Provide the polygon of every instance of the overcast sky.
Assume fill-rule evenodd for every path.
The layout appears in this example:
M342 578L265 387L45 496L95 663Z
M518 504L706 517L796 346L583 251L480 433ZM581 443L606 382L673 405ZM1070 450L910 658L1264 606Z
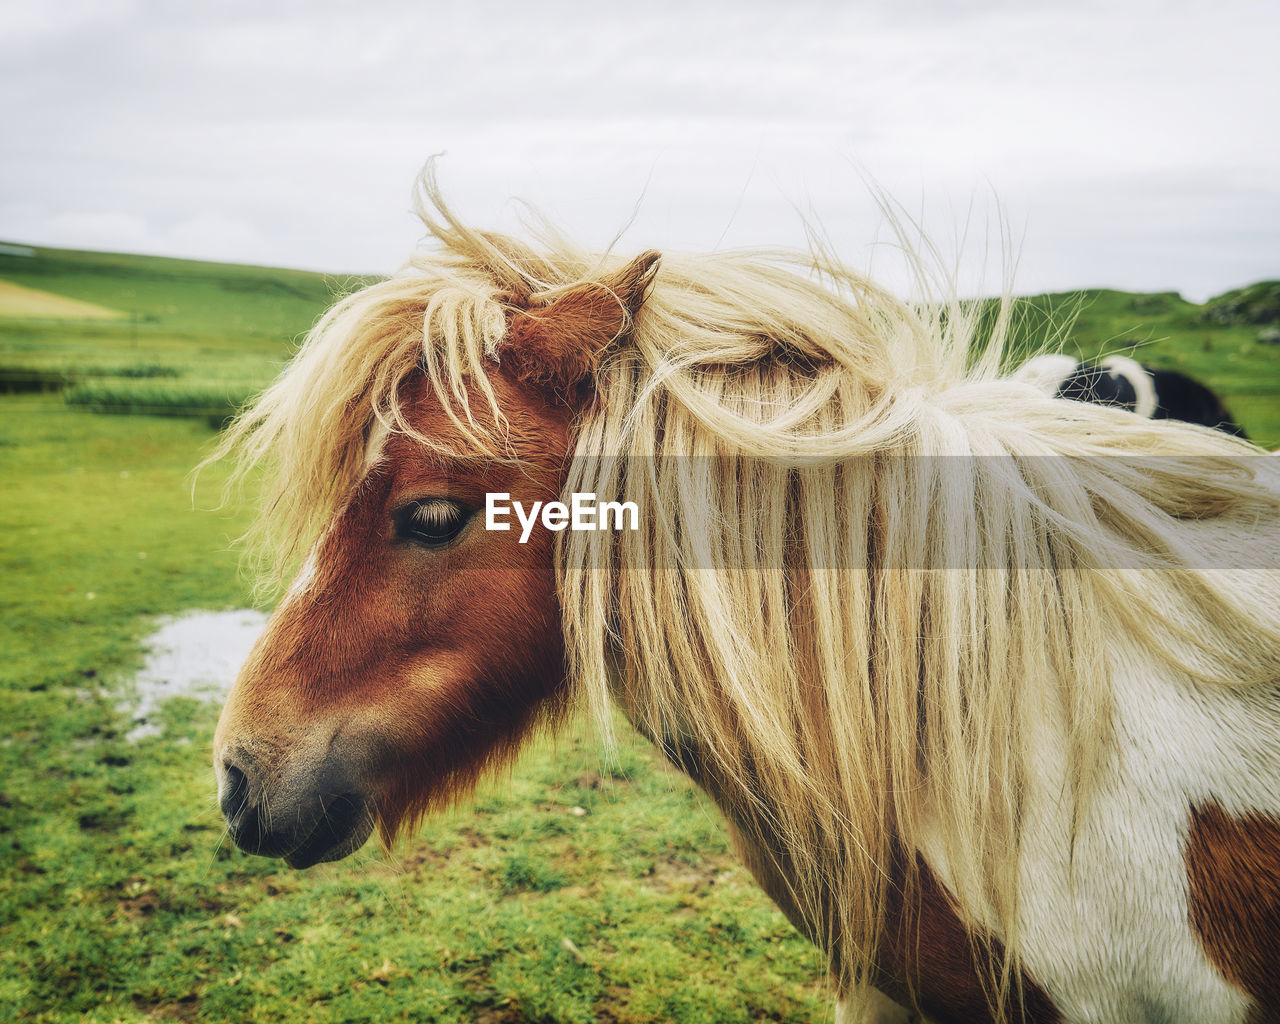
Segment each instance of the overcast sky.
M181 3L150 0L0 0L0 239L354 272L390 272L422 234L409 211L409 186L426 157L444 150L439 179L457 209L480 226L516 227L515 196L529 201L584 241L602 247L636 214L620 249L801 244L801 213L819 222L849 263L895 275L870 181L903 205L951 260L967 227L966 251L998 287L1002 220L1018 247L1017 291L1103 286L1179 291L1196 300L1280 272L1280 5L1242 0L1190 3L1126 2L786 2L466 3L315 0Z

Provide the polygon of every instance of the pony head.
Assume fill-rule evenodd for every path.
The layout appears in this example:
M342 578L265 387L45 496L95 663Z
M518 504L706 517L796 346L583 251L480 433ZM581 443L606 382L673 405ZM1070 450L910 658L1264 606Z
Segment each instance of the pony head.
M234 842L250 852L280 857L297 867L345 856L361 845L376 825L389 838L404 819L466 791L485 766L502 761L533 726L554 716L565 700L565 656L555 586L552 533L542 530L530 537L484 529L485 494L499 491L526 505L559 498L567 474L572 422L594 397L592 380L602 352L628 332L660 263L652 251L578 284L549 291L496 249L483 253L502 273L415 273L368 288L333 311L283 378L233 430L231 438L260 452L269 444L279 470L271 503L294 539L310 530L317 535L296 577L241 671L221 717L214 746L220 802Z

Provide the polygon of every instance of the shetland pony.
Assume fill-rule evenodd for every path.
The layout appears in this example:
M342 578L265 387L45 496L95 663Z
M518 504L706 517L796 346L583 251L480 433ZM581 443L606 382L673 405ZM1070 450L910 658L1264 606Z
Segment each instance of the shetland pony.
M826 951L844 1019L904 1020L915 1009L937 1021L1210 1022L1280 1021L1280 783L1280 466L1246 443L1205 429L1151 422L1109 407L1063 404L1000 374L1001 335L976 339L977 313L950 302L908 305L824 255L768 253L619 257L583 252L549 231L537 247L467 227L445 206L428 174L419 204L433 241L400 275L345 298L325 316L281 378L230 428L220 451L264 472L263 550L269 567L292 583L230 692L213 747L221 807L238 846L301 867L351 854L376 827L385 843L424 813L463 795L485 769L508 761L531 730L584 705L606 729L614 705L719 803L744 862L797 928ZM491 493L530 505L578 492L637 503L641 528L620 532L487 530L483 510Z
M1060 398L1119 406L1146 418L1178 420L1215 428L1242 438L1247 437L1218 397L1205 385L1178 371L1155 369L1123 356L1108 356L1095 365L1088 365L1063 354L1047 354L1032 358L1013 375L1015 379L1036 385L1047 394Z

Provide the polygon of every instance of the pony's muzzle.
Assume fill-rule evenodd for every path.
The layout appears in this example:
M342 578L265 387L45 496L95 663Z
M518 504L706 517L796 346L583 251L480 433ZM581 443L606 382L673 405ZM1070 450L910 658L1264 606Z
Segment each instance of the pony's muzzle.
M267 794L262 780L266 777L254 759L243 751L221 757L217 768L220 806L232 841L246 853L283 859L293 868L305 868L324 861L341 859L360 847L372 832L374 817L367 797L333 765L326 765L312 775L307 784L278 787L276 792Z

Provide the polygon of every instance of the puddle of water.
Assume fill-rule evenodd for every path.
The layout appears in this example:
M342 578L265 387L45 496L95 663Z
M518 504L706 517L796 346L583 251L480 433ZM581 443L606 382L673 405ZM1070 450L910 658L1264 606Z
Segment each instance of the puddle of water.
M131 742L161 733L161 727L155 719L160 703L172 697L187 696L218 702L226 696L242 663L266 624L267 616L253 609L215 612L198 612L158 619L156 631L143 642L148 651L145 663L119 708L132 717L134 726L125 736Z

